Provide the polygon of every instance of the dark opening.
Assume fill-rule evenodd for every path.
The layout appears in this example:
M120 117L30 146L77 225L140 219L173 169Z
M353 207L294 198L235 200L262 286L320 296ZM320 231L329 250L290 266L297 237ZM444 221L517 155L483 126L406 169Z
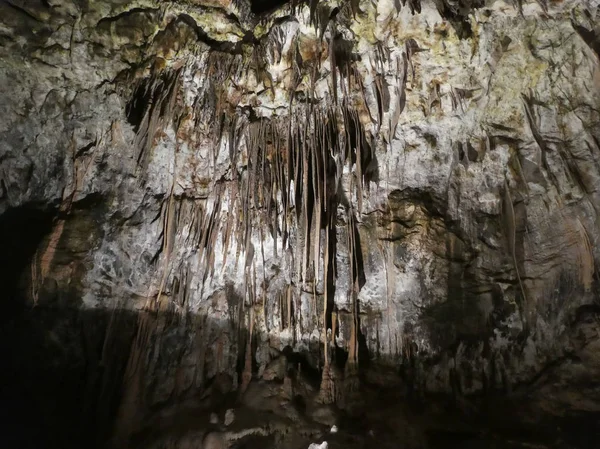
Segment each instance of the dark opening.
M278 9L290 2L287 0L250 0L251 10L252 14L262 14L270 12Z
M134 127L134 131L137 132L141 123L151 98L151 93L146 83L142 82L136 87L130 100L126 106L126 114L128 122Z
M53 212L47 211L32 207L17 207L8 210L0 216L0 282L3 292L2 312L0 320L0 324L4 323L14 315L20 305L19 298L19 282L22 274L28 265L43 237L50 232L54 215Z
M289 345L283 348L282 353L287 358L288 370L288 374L292 376L292 377L298 374L297 370L299 367L305 379L315 388L319 388L321 380L321 372L309 362L306 354L294 351Z
M2 365L0 372L0 446L8 448L32 449L36 448L65 449L80 447L96 448L103 445L103 436L108 434L120 395L120 381L127 357L135 319L133 313L110 316L110 311L80 310L76 307L63 307L54 302L42 301L33 308L27 293L31 261L36 251L51 232L56 214L55 210L32 206L11 208L0 216L0 281L2 286L0 318L0 358ZM111 319L114 332L106 345L108 324ZM109 358L102 361L103 354Z

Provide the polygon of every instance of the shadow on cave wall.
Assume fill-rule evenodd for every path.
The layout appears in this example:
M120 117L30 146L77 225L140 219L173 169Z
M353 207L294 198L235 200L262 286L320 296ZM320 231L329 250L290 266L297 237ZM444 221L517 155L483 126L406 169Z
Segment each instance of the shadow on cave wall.
M0 215L0 282L3 300L0 304L3 311L0 315L0 325L4 325L18 308L18 292L21 273L25 270L43 238L51 231L55 214L54 210L39 208L34 205L30 205L8 209L4 214Z
M40 306L35 308L15 310L10 323L2 328L3 364L8 368L0 374L2 407L0 420L1 432L5 447L26 448L45 447L49 448L96 447L96 443L110 427L110 417L114 414L119 398L120 383L137 317L130 313L121 314L116 324L121 334L110 351L117 356L111 360L102 360L103 338L111 318L107 311L79 310Z
M134 343L139 336L144 314L154 324L160 323L156 314L126 310L89 309L42 305L32 308L14 309L10 322L3 326L0 333L3 369L0 375L0 431L4 447L30 449L43 447L64 449L86 447L93 448L116 447L113 440L116 421L125 415L125 423L121 422L119 427L135 432L152 414L154 409L197 398L216 379L203 376L205 380L201 386L194 382L184 391L173 391L163 403L155 404L151 402L157 391L178 374L172 365L181 363L182 355L190 346L190 335L198 331L195 316L190 314L182 319L179 315L164 313L159 314L161 323L172 323L160 334L161 342L157 342L156 331L162 326L151 327L151 337L143 348L141 359L145 365L151 357L158 357L158 364L151 375L143 378L141 398L133 400L134 413L122 415L120 411L130 377L128 362L136 347ZM207 329L220 329L231 324L212 321L203 323ZM247 331L240 329L241 338L247 338Z
M83 309L75 289L47 292L50 296L64 299L40 298L39 305L32 307L28 293L32 259L50 235L58 217L56 210L38 205L10 208L0 216L0 280L2 287L0 321L0 423L1 446L8 448L105 448L111 434L123 395L124 379L133 342L137 335L141 316L139 312L117 309ZM165 344L172 344L180 349L189 346L189 337L197 327L197 320L191 315L183 319L161 315L161 319L171 327L164 331ZM204 323L205 327L212 329L230 328L230 323ZM175 363L172 352L165 354L159 351L166 363ZM149 341L146 349L151 353L155 341ZM241 329L238 339L243 340L247 332ZM77 232L66 233L72 238L77 238Z
M249 334L240 315L221 321L198 315L163 312L159 314L114 308L87 309L82 307L78 284L78 273L72 274L68 284L61 288L56 282L51 289L41 288L38 304L33 306L30 299L32 261L47 245L59 218L55 210L33 205L29 207L13 208L0 216L0 276L3 288L0 317L0 433L1 447L28 449L129 447L128 438L147 425L163 407L171 407L187 401L210 410L230 391L210 396L208 403L199 397L214 386L221 371L227 377L236 372L239 380L244 367L244 347ZM59 266L67 261L85 265L73 252L80 242L86 251L88 240L80 237L93 235L95 221L84 211L79 214L75 209L63 229L62 237L53 243L58 251L51 264ZM227 291L227 301L233 311L240 300L233 291ZM286 354L305 366L306 362L300 354ZM142 368L139 380L133 379L141 370L131 369L132 360ZM219 369L219 351L228 350L222 364Z

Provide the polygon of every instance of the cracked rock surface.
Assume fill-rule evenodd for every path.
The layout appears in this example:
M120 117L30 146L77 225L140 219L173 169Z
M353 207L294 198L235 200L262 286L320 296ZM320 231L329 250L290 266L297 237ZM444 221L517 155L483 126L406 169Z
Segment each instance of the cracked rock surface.
M527 421L600 415L600 221L600 5L586 0L416 0L275 2L212 0L6 0L0 4L0 249L6 313L0 324L13 369L3 384L24 385L5 394L18 417L29 415L30 402L43 416L63 416L43 398L59 393L82 422L94 421L93 432L120 447L147 424L156 409L193 400L210 409L224 396L251 394L254 382L282 382L289 401L304 397L349 410L355 410L365 384L400 389L413 399L441 394L466 408L479 407L483 398L516 398ZM303 390L289 385L301 372L318 380Z

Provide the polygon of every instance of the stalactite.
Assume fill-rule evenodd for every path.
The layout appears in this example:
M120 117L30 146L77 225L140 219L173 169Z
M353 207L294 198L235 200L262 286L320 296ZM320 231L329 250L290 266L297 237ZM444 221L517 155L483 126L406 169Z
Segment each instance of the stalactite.
M280 137L277 128L273 127L273 161L274 165L273 174L273 186L272 191L274 212L270 217L272 220L270 225L272 228L272 234L274 249L274 258L278 260L278 249L279 231L278 218L280 217L280 213L278 203L277 193L280 192L280 194L282 205L282 210L285 214L285 188L282 177L282 165L281 158Z
M347 213L347 245L349 253L350 262L351 284L349 290L349 294L351 297L352 315L351 332L349 345L348 358L345 368L345 376L346 388L349 392L355 390L357 386L357 374L359 361L358 354L358 336L359 332L358 301L359 281L357 251L360 251L356 244L355 237L355 229L354 214L352 210L348 208Z
M296 130L290 130L291 138L291 154L293 159L294 169L294 204L296 215L297 220L300 221L301 213L301 208L299 204L299 200L301 193L301 184L299 183L300 175L301 164L300 164L302 148L301 149L299 138L299 132Z
M174 218L174 192L175 174L174 174L165 215L165 222L163 230L163 254L164 260L161 280L156 298L156 302L159 303L163 292L168 274L173 246L172 237L172 233Z
M221 198L223 187L220 183L215 185L215 195L212 207L205 216L205 218L202 223L202 236L198 250L199 265L204 267L204 273L202 279L202 283L201 294L203 294L205 284L209 277L213 278L214 274L215 248L221 229L220 223L221 221L221 211L222 203Z
M214 275L214 264L216 253L215 251L220 229L220 216L221 202L220 197L221 195L219 191L218 204L213 219L211 220L210 237L210 245L208 249L208 261L205 273L210 269L210 273L211 279Z
M329 41L329 47L330 65L332 80L332 91L334 100L334 104L337 108L338 103L337 90L337 71L335 55L335 38L336 37L332 36Z
M288 329L292 330L292 287L290 284L287 288L286 292L287 312L287 326L286 326Z
M198 228L200 229L199 234L200 238L198 242L198 253L199 265L201 265L204 260L204 254L207 243L208 236L207 229L207 223L209 220L209 214L208 216L209 211L205 210L201 210L201 218L198 222Z
M114 447L124 447L129 435L138 428L141 421L141 412L145 406L143 391L145 368L145 357L149 347L155 321L154 314L156 310L156 303L147 303L146 307L139 314L136 333L132 344L123 379L121 403L118 410L114 433Z
M229 252L229 248L232 232L233 225L235 214L229 212L227 222L224 235L223 236L223 270L225 270L227 263L227 257ZM235 183L231 188L229 198L230 204L233 206L234 201L237 196L237 191Z
M241 396L247 389L252 379L252 343L254 324L254 308L252 303L249 309L249 327L248 338L246 343L245 356L245 364L243 370L242 376L242 380L239 391Z
M249 212L246 207L246 197L244 193L247 189L247 181L246 177L236 177L237 189L237 199L239 215L237 218L237 224L235 233L236 239L236 266L238 265L242 250L245 245L244 232L246 225L247 216Z
M268 333L266 301L267 282L266 275L266 266L264 250L264 229L262 225L260 228L261 251L262 265L262 286L261 290L262 294L262 306L263 316L266 328Z
M332 325L331 330L332 330L331 335L331 344L335 349L336 343L337 328L338 322L337 323L338 318L337 313L334 309L331 313L331 321Z
M315 289L319 278L320 247L321 243L320 239L321 223L321 216L322 210L321 201L319 172L320 166L318 162L320 157L318 154L316 142L318 135L318 130L321 126L317 126L317 118L313 115L313 119L315 126L315 133L313 133L312 137L313 144L311 153L312 157L312 183L314 195L313 218L314 225L311 237L313 244L313 256L314 278Z
M354 239L352 221L352 216L350 212L347 213L347 240L346 245L348 249L350 270L350 287L349 294L351 298L352 314L352 318L351 333L348 360L348 365L353 365L357 363L356 356L356 339L355 300L354 275L355 271L354 246Z
M135 108L140 108L144 111L140 122L137 126L134 145L137 150L137 162L143 173L147 164L150 151L157 131L168 122L171 118L179 90L182 69L176 71L161 73L159 77L154 77L144 81L136 90L134 99L127 108L130 111ZM140 102L144 104L135 104Z
M516 221L512 198L510 194L510 190L507 182L505 182L503 200L504 224L508 242L508 248L512 259L521 293L522 295L522 302L520 306L522 317L524 324L527 324L528 317L523 316L527 299L524 286L519 269L516 253Z
M329 404L334 403L336 398L335 390L336 386L332 374L329 355L330 347L327 334L327 324L328 292L329 252L329 222L326 226L324 265L324 272L323 327L323 339L324 365L320 388L319 398L322 403Z
M302 202L301 206L302 212L302 231L304 236L304 240L300 252L302 255L302 269L301 276L302 284L305 285L307 276L307 264L309 259L310 243L310 231L309 212L308 208L309 200L308 194L309 192L308 185L309 157L310 147L306 145L308 138L308 125L303 128L304 133L301 144L302 162Z
M402 54L403 59L402 70L400 67L400 61L398 57L396 61L397 72L402 74L398 85L396 86L395 91L397 102L392 116L390 120L389 132L390 134L388 139L390 144L394 140L401 113L403 112L406 104L406 93L407 71L407 58L405 53Z
M378 132L380 129L382 124L383 118L383 88L381 78L382 80L382 75L376 75L374 84L376 96L375 97L377 102L378 118Z
M316 27L317 25L317 18L316 14L318 5L319 4L319 0L310 0L309 4L310 6L310 24L311 24Z
M351 363L358 363L357 338L358 334L357 297L359 285L356 264L355 220L362 210L363 182L372 153L352 97L362 81L353 71L352 59L339 35L333 29L327 43L321 40L315 60L303 62L296 39L293 43L292 79L288 115L284 118L260 117L252 105L228 104L228 85L239 89L234 80L244 75L233 73L235 67L243 67L240 60L211 51L207 58L208 75L194 104L194 116L198 126L209 127L213 133L215 148L209 159L210 172L216 172L220 145L229 146L230 170L224 177L213 181L209 199L192 212L187 237L197 243L198 264L203 270L201 297L214 273L215 257L224 274L233 251L237 262L244 263L243 293L249 307L249 334L246 346L242 391L246 388L252 374L252 341L257 309L262 304L262 316L268 329L268 315L278 307L282 317L279 323L282 330L288 328L295 341L303 330L300 288L311 285L315 304L321 293L323 298L322 318L318 307L314 308L318 324L322 320L324 362L322 391L329 403L335 400L338 388L332 368L331 348L335 346L338 319L331 314L336 282L335 263L337 217L338 203L346 196L341 193L342 176L347 161L353 177L350 192L357 196L358 208L348 212L348 245L352 272L353 328L350 346ZM292 266L289 287L277 293L272 303L268 303L268 255L265 239L273 238L273 257L287 256ZM317 106L316 90L321 58L329 50L332 90L329 105ZM184 308L192 264L170 269L174 273L172 291L178 307ZM264 46L256 44L248 61L258 80L273 91L274 85L265 78ZM313 3L310 15L322 38L330 18L330 7ZM171 252L170 231L176 211L172 185L165 212L169 232L165 233L163 257ZM295 103L295 91L302 82L303 75L309 75L308 104ZM276 33L269 37L272 61L280 59L283 46ZM162 296L169 275L165 270L160 285L158 299ZM244 111L227 119L228 108ZM260 258L256 246L260 238ZM182 225L173 228L186 228L186 218ZM216 255L217 243L223 246Z
M319 155L320 157L320 169L321 197L322 214L324 214L327 220L328 204L329 198L327 188L328 174L328 155L330 155L332 148L330 143L328 143L328 129L329 123L327 123L327 117L320 117L324 124L322 128L321 135ZM328 262L324 262L325 265Z
M386 284L386 324L388 332L388 346L391 353L392 347L392 343L391 338L392 330L390 325L391 307L391 290L394 285L394 278L393 271L390 267L388 260L388 252L385 247L384 248L381 242L382 241L378 241L378 247L380 251L382 257L384 270L386 274L385 278Z
M283 164L282 165L282 185L285 189L282 193L282 246L282 251L289 250L289 243L288 239L289 227L289 221L292 215L291 209L292 195L291 183L292 181L293 163L291 150L292 142L291 134L292 120L289 116L284 149L285 155Z
M357 113L351 109L350 114L354 116L351 119L355 129L356 153L356 177L357 195L357 199L358 213L362 213L362 206L363 192L362 188L363 184L362 153L362 141L363 137L361 132L360 123Z
M329 295L328 281L329 269L329 260L330 256L329 251L330 247L329 240L329 222L327 222L325 230L325 237L324 260L324 273L323 277L324 281L324 295L323 318L323 336L324 348L325 366L329 365L329 345L327 339L327 316Z
M277 293L278 308L279 314L279 321L278 319L279 324L278 328L280 335L284 328L284 313L283 296L284 296L283 292L278 292L280 293Z

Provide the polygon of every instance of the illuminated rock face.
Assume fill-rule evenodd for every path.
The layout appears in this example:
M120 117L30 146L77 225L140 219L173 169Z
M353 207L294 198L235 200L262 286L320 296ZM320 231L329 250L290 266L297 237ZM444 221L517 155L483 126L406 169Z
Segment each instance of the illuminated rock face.
M128 369L124 401L149 406L197 391L218 374L231 376L243 389L251 367L261 376L276 352L289 345L319 368L344 354L346 378L363 369L370 375L393 366L416 391L467 394L532 387L548 412L566 409L599 410L598 385L586 381L599 376L598 289L600 178L600 89L598 9L584 0L521 2L448 0L289 4L213 1L128 1L82 2L55 0L48 2L0 5L0 210L5 242L16 256L1 255L9 296L42 308L110 314L140 313L137 321L112 327L109 319L89 333L104 343L125 334L126 357L119 353L115 374ZM34 242L24 250L14 237ZM123 417L136 415L122 406Z

